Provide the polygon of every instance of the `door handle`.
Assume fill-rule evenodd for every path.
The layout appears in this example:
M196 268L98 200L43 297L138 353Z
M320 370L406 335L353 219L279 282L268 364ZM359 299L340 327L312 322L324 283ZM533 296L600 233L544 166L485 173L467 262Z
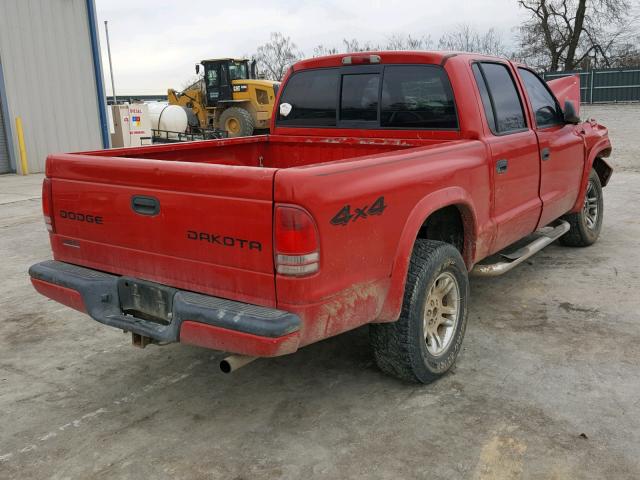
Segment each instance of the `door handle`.
M501 159L497 161L496 166L497 173L500 174L504 173L507 171L508 163L507 159Z
M143 215L149 216L153 216L157 215L160 211L160 203L157 198L148 196L135 195L131 199L131 208L137 213Z
M549 148L546 148L546 147L541 150L541 159L544 161L548 160L550 157L550 152Z

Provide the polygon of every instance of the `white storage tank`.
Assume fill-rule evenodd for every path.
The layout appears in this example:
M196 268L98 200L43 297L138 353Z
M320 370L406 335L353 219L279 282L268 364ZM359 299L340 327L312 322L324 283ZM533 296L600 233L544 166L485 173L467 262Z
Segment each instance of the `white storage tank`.
M151 102L153 103L148 103L149 115L151 122L151 128L157 130L162 130L181 133L185 133L188 125L188 117L186 112L181 106L175 105L170 105L160 102Z

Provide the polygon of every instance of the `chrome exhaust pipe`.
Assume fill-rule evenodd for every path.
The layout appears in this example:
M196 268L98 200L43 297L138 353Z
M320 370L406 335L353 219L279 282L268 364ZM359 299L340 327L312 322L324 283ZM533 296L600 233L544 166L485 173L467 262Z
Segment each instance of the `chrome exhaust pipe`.
M230 373L250 363L259 357L248 356L235 354L227 357L220 361L220 368L223 373Z

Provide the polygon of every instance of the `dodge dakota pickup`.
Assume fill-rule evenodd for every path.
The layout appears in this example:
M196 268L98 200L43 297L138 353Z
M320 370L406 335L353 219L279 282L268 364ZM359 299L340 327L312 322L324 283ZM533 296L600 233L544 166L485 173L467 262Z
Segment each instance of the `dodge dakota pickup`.
M373 356L381 370L405 380L426 383L446 374L459 354L466 326L469 294L468 275L492 276L504 273L556 239L567 246L588 246L597 240L603 220L603 190L613 171L605 159L612 151L606 128L593 121L579 121L579 78L567 77L545 83L532 69L503 59L467 53L419 52L374 52L330 56L301 61L291 67L278 94L269 135L48 156L42 192L43 210L54 258L31 266L29 274L37 292L91 316L96 321L131 333L135 346L180 342L229 353L220 366L228 372L255 358L290 354L302 347L369 323Z

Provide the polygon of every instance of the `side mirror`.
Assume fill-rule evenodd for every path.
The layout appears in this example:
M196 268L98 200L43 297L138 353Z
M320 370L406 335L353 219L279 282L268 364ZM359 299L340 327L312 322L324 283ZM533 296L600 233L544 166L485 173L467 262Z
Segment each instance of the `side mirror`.
M195 67L196 76L198 73L199 75L200 68L200 64L196 64Z
M576 112L574 105L570 100L566 100L564 108L564 122L571 124L576 124L580 123L580 119Z

